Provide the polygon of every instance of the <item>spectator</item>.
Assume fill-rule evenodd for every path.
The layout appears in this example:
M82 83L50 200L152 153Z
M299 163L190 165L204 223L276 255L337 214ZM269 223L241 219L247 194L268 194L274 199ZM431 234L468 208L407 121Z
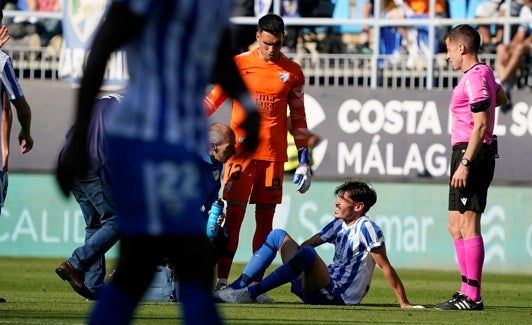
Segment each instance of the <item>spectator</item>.
M226 289L215 292L215 296L222 301L233 303L254 303L257 296L291 281L291 291L307 304L326 305L355 305L360 303L369 290L375 266L377 264L394 292L401 308L415 308L409 302L402 282L387 256L384 236L381 228L370 219L367 213L377 200L377 195L373 189L363 182L348 180L333 191L336 196L334 218L318 232L299 246L283 229L276 229L270 232L262 246L254 253L240 277ZM256 285L250 285L252 279L256 274L264 271L274 259L278 250L283 264ZM328 267L313 248L326 243L334 244L334 261Z
M407 67L412 68L417 67L420 61L425 61L432 58L433 53L438 53L440 45L439 36L442 31L446 32L447 26L441 26L436 30L434 50L430 52L428 36L428 27L424 26L414 27L399 26L397 28L408 53ZM381 17L395 19L428 18L430 13L429 0L383 0L381 3ZM385 27L381 29L381 53L386 54L392 54L399 53L398 43L396 42L395 27ZM444 18L448 17L446 0L436 0L435 9L435 17ZM369 0L363 4L361 11L361 18L370 18L373 13L374 0ZM362 44L369 45L369 26L365 25L363 31L361 40ZM367 51L365 45L362 50Z
M414 27L399 26L397 28L402 38L402 43L404 43L408 53L408 58L406 64L408 68L415 68L418 60L423 56L418 42L418 30ZM385 0L382 6L383 12L380 16L391 19L397 19L402 20L414 16L414 11L409 5L409 3L402 0Z
M62 35L62 24L60 19L48 18L40 18L37 23L37 30L39 35L41 39L41 47L45 47L49 45L51 40L56 36ZM28 10L36 12L45 13L55 12L59 13L61 12L62 4L62 0L26 0L28 8Z
M251 154L242 152L242 139L246 139L246 134L239 126L243 112L240 104L233 99L231 126L237 137L236 150L237 154L228 161L224 177L223 198L227 201L226 226L229 236L229 242L226 250L218 262L218 278L216 289L226 285L233 259L239 243L239 234L248 203L255 204L255 214L256 226L252 246L253 251L258 249L271 229L276 207L282 200L284 170L283 166L287 158L287 119L288 105L296 144L298 149L299 164L294 177L298 192L305 193L309 188L311 183L308 156L308 134L304 104L303 86L305 79L300 66L280 52L284 39L284 23L280 15L268 14L259 19L256 37L259 44L258 48L235 57L235 61L249 89L255 96L262 118L259 132L261 141L257 150ZM209 115L215 112L229 96L216 85L204 100L205 108Z
M283 49L283 52L296 52L301 28L300 26L292 26L286 28L286 36ZM291 18L296 18L300 17L299 8L299 4L300 0L282 0L281 15L284 18L288 17Z
M256 29L253 25L239 24L232 24L231 28L232 32L232 36L233 52L234 55L239 54L245 52L249 50L249 46L255 42L255 35ZM235 16L254 17L255 15L254 6L255 8L255 0L235 0L235 8L233 14Z
M396 64L399 59L398 56L400 53L401 42L398 43L397 30L405 46L408 53L407 67L414 68L422 54L418 43L417 34L417 29L413 27L397 26L399 27L382 27L380 31L381 37L379 47L379 53L383 54L394 55L391 62ZM402 20L413 15L414 13L407 3L402 0L382 0L381 5L381 11L379 14L380 18ZM370 6L373 7L374 2L371 0L364 7L362 11L362 18L370 18L365 16L371 14ZM366 42L365 36L369 36L369 26L363 26L363 30L368 30L364 32L362 42Z
M5 10L18 10L17 5L17 0L3 0L1 1L0 2L0 9ZM13 18L11 17L6 17L4 20L4 24L8 25L12 24L13 20Z
M509 5L508 1L500 0L485 0L477 6L475 13L475 18L488 18L505 17ZM496 25L495 42L492 42L491 25L487 25L479 24L477 28L481 36L482 42L483 44L481 49L483 53L496 53L497 42L498 43L503 41L503 25ZM510 5L510 17L516 17L519 15L522 5L521 0L512 0ZM512 26L512 36L514 33L515 26Z
M405 0L407 4L411 7L414 13L412 17L419 18L429 18L430 14L430 1L426 0ZM418 26L418 42L425 56L431 57L428 48L429 44L428 35L428 26ZM447 4L447 0L436 0L435 4L434 13L434 18L449 18ZM440 52L440 45L441 36L445 35L449 30L449 26L445 25L437 26L435 36L435 44L434 53Z
M37 17L15 16L8 21L8 26L11 37L16 40L20 40L24 39L27 43L27 46L35 50L41 46L40 38L38 34L37 23ZM25 12L29 11L28 5L26 0L17 0L16 3L15 8L12 9Z
M501 106L502 111L505 112L512 108L511 95L511 90L516 83L517 79L516 72L522 64L524 62L529 62L532 51L532 0L522 0L524 5L522 6L519 17L525 20L518 28L510 43L506 44L500 42L497 47L497 68L499 81L509 99L508 103Z
M34 16L28 18L22 17L15 17L9 27L12 36L16 39L22 39L27 38L28 46L35 51L45 48L44 54L47 59L58 56L60 52L62 41L62 24L61 19L49 18L41 18ZM62 0L18 0L17 5L17 9L21 11L49 13L47 12L61 12L62 4ZM36 53L30 54L37 59Z
M105 132L107 117L112 109L120 100L120 95L112 94L99 98L95 102L91 117L88 138L88 150L89 164L86 172L76 178L71 191L81 209L86 225L85 241L83 245L75 249L71 257L62 263L55 271L60 278L68 282L77 293L89 300L94 300L99 289L103 286L106 273L105 253L119 240L118 223L118 218L116 213L109 182L108 159L107 147L105 143ZM67 132L67 143L71 140L73 128ZM64 158L61 152L59 160Z
M245 111L240 127L247 135L243 151L253 151L258 143L259 114L232 60L228 18L232 9L232 1L202 1L203 6L193 5L190 1L176 0L117 0L111 2L106 18L96 32L90 49L77 98L76 126L70 143L64 151L64 158L58 166L56 176L63 194L68 195L75 177L83 172L87 163L86 149L89 120L94 100L102 83L108 60L112 52L123 46L128 56L128 66L131 77L122 101L110 114L106 138L109 148L109 162L113 197L118 215L121 235L117 267L110 281L99 291L96 303L89 316L89 324L125 324L130 322L141 298L152 279L158 263L167 256L175 266L180 288L180 298L185 324L220 324L221 320L214 304L211 290L212 272L207 257L209 246L205 233L205 222L201 217L199 208L202 204L199 163L207 147L207 125L201 102L210 77L215 73L215 80L226 87L227 92L243 104Z
M370 47L370 25L362 25L362 32L360 38L360 44L359 51L364 54L370 54L373 52ZM374 5L374 0L362 0L364 1L361 6L360 19L368 19L372 17L374 9L373 3Z

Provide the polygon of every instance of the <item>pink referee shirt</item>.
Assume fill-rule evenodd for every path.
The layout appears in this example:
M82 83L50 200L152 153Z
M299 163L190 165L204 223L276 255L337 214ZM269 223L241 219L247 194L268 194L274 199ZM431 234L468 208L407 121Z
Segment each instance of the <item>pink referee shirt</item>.
M490 104L489 109L489 126L483 142L488 144L492 142L495 116L496 94L499 86L495 80L494 74L491 68L483 63L478 63L470 69L466 71L453 91L450 104L450 109L452 116L452 133L451 142L452 146L464 142L469 142L474 123L473 118L473 113L471 110L471 105L489 99Z

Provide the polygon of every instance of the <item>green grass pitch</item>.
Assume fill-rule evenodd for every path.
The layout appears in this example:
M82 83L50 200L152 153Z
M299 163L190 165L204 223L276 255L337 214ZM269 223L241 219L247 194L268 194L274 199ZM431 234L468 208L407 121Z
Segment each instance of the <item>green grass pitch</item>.
M401 324L532 324L532 274L504 274L486 273L483 278L483 296L486 310L473 312L453 311L442 311L434 309L434 305L449 298L458 287L459 276L457 271L410 270L406 269L397 270L402 279L411 303L424 305L426 309L400 309L392 292L379 269L376 269L371 289L360 306L315 306L303 305L290 291L289 285L285 285L269 293L276 302L272 305L218 304L219 310L226 324ZM7 303L0 303L0 324L86 324L86 314L91 310L92 303L85 300L74 292L67 283L59 279L54 270L63 260L55 258L30 258L0 257L0 296L6 299ZM174 303L141 303L132 324L182 324L181 312ZM236 263L233 268L230 280L234 279L244 266Z

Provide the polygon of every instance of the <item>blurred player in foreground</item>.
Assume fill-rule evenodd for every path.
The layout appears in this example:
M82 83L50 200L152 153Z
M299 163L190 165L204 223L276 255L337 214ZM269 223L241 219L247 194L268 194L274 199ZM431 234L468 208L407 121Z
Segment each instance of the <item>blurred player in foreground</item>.
M205 223L198 208L202 203L199 166L203 155L208 148L206 119L202 107L205 90L214 72L216 82L226 86L229 95L243 103L247 113L240 126L246 131L245 147L253 151L258 141L259 114L232 60L228 18L232 10L232 1L199 0L195 1L175 0L118 0L111 3L106 17L96 34L90 49L77 101L76 127L72 139L57 170L57 178L63 192L68 195L74 178L87 168L86 148L88 123L94 101L102 82L107 62L112 52L123 45L127 53L130 81L121 103L110 113L107 134L112 191L119 217L121 237L116 271L110 281L99 292L96 303L90 315L89 324L125 324L130 322L141 297L150 283L158 263L167 256L175 266L180 286L180 299L184 322L188 324L221 324L211 293L212 271L206 257L209 249L205 231Z

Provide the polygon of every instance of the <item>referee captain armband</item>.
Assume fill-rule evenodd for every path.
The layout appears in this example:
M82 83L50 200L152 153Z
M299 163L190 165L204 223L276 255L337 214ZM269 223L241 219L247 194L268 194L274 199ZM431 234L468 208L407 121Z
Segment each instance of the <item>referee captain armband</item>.
M475 103L471 104L471 111L475 113L480 112L487 110L490 106L490 102L489 99L487 99L480 102Z

